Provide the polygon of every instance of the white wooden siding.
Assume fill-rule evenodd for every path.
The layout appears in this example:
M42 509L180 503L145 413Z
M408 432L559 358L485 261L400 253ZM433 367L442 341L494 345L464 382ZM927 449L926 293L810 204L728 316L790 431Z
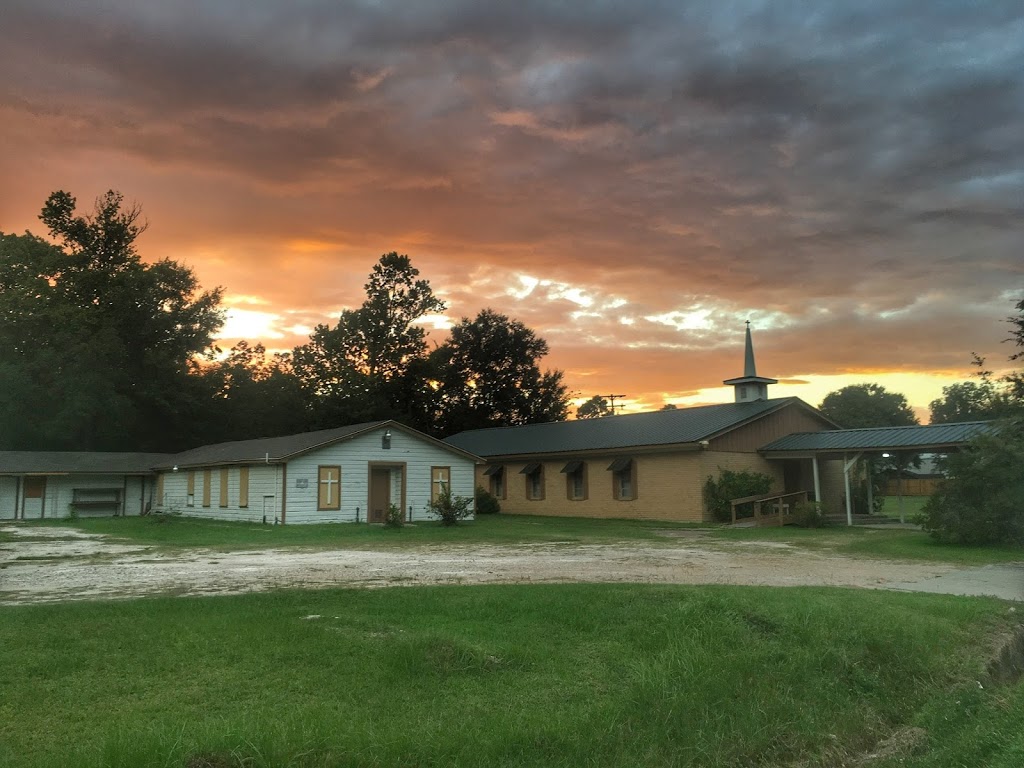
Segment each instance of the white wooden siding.
M471 460L437 445L431 441L391 428L391 449L383 449L381 443L382 429L329 446L294 459L288 464L287 523L347 522L366 521L368 498L369 462L404 464L406 481L404 515L407 520L412 506L412 521L432 519L426 507L430 501L431 479L430 470L432 466L451 466L452 494L472 499L474 495L474 464ZM317 468L322 465L341 465L341 509L332 511L317 511ZM391 494L393 503L401 503L401 474L394 471L391 476ZM297 487L301 480L306 480L306 489Z
M134 476L114 475L46 475L43 500L28 500L29 504L24 506L25 519L54 518L69 517L75 489L117 489L121 493L124 515L139 515L153 494L153 479ZM18 478L10 476L0 477L0 519L9 519L21 516L24 491L24 484L18 492ZM79 516L111 516L110 508L96 509L81 508L76 511Z
M268 524L281 519L282 483L287 481L284 522L291 523L364 522L367 518L369 462L404 465L406 482L404 516L409 517L411 506L413 521L432 519L426 507L430 500L432 466L451 467L452 494L472 499L474 494L474 462L428 440L392 428L391 449L381 448L382 428L366 435L342 441L292 460L286 466L258 464L250 465L249 508L238 508L238 466L229 467L228 507L219 507L220 466L211 466L211 507L201 506L203 468L196 469L196 501L193 507L186 506L188 470L164 471L164 503L158 510L205 518L262 522L265 514ZM318 511L318 467L325 466L341 466L341 506L339 510ZM402 502L401 472L391 472L391 496L394 504Z
M16 515L16 503L18 478L11 476L0 476L0 519L14 519Z
M264 522L272 523L281 519L281 496L283 469L281 465L254 464L249 466L248 507L239 507L239 465L228 466L228 507L219 507L221 466L211 468L211 507L202 507L203 468L196 469L195 506L187 507L187 484L188 470L170 471L161 472L164 478L164 494L163 505L155 508L162 512L171 512L189 516L212 519Z

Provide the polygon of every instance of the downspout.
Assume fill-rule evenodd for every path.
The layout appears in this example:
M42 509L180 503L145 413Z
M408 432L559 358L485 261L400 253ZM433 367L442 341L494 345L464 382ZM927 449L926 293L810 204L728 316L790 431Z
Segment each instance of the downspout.
M287 481L287 464L285 463L281 465L281 524L285 524L286 520Z

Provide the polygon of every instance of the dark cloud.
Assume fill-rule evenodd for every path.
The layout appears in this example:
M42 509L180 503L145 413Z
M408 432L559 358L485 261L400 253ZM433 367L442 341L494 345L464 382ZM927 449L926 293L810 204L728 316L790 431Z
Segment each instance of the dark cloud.
M554 364L583 371L593 355L588 382L623 374L622 361L665 391L686 392L731 374L732 335L748 313L761 313L763 343L787 378L856 369L951 370L974 349L990 348L1013 291L1024 291L1020 254L1024 245L1024 13L1019 2L807 2L635 3L430 1L426 2L183 2L7 0L0 31L0 173L26 182L0 189L0 228L37 228L33 213L49 190L82 182L81 199L114 185L144 203L152 223L149 248L193 262L205 281L269 300L280 316L297 311L305 319L358 302L363 277L378 254L395 248L411 253L437 286L448 285L453 313L471 315L486 302L535 324L552 342ZM517 274L581 289L600 306L592 312L565 298L515 297ZM704 333L646 319L703 308L715 309ZM605 350L617 343L622 355L598 364Z

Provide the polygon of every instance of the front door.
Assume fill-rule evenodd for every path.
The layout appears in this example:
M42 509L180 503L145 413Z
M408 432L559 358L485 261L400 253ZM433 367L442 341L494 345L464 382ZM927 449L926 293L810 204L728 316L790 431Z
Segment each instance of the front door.
M370 493L368 523L383 523L385 519L385 514L391 502L390 496L391 474L390 468L372 468L370 476Z
M40 518L44 517L44 507L46 478L42 476L26 476L23 483L22 519Z

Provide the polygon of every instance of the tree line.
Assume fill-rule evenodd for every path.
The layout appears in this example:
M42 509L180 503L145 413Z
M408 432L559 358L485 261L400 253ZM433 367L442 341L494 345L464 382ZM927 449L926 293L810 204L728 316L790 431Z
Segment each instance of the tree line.
M224 322L223 289L202 290L192 269L170 259L144 263L136 245L145 228L140 209L112 190L99 197L91 213L78 215L76 198L60 190L49 196L39 217L53 243L33 234L0 234L0 450L177 450L205 443L286 434L392 417L437 437L472 428L561 420L567 416L569 401L561 370L542 370L538 362L548 354L548 344L522 323L488 308L458 322L443 343L430 347L420 319L447 309L405 254L386 253L374 266L365 285L366 298L360 307L343 311L335 325L318 324L307 341L289 352L270 354L263 345L241 341L225 353L213 343Z

